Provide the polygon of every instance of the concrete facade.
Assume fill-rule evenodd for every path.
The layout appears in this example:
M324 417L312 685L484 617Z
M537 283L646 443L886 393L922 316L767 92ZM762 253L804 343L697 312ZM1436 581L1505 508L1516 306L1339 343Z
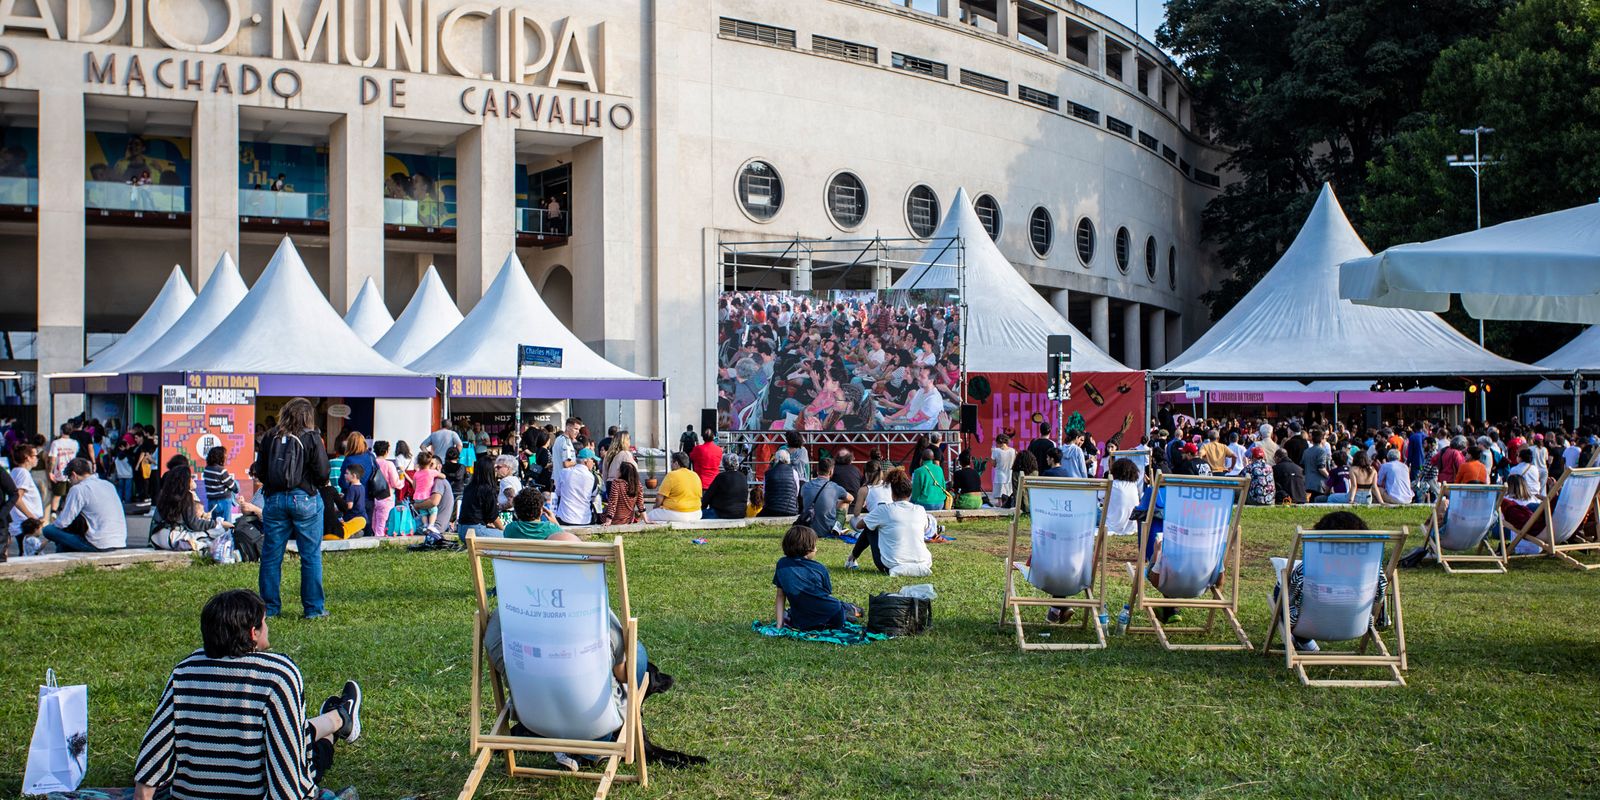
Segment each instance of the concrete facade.
M1199 334L1207 317L1198 296L1215 282L1210 255L1200 240L1199 211L1217 190L1220 154L1194 131L1186 90L1167 58L1121 25L1073 2L1028 2L1030 22L1019 20L1016 0L989 3L826 0L779 4L753 0L561 0L503 7L446 0L173 0L148 13L148 0L42 1L41 12L6 3L0 41L16 68L0 77L0 105L13 123L36 119L40 176L36 216L0 223L0 258L36 269L0 276L0 318L9 330L38 331L38 372L67 372L83 364L85 333L124 331L151 300L172 263L182 263L198 286L223 250L234 252L247 281L260 272L280 232L241 227L237 143L295 139L328 149L326 226L291 232L320 286L342 311L368 276L377 280L392 314L398 312L430 262L468 311L513 247L548 303L584 341L622 367L669 379L674 427L712 401L713 301L720 277L716 242L759 239L912 237L906 201L914 186L929 187L944 211L960 186L998 204L1000 250L1033 285L1113 355L1131 354L1130 367L1158 365ZM193 150L188 224L164 226L85 215L85 134L98 126L138 133L161 120L187 130ZM440 153L455 158L454 228L419 237L385 222L383 179L387 152ZM571 168L570 236L531 240L520 227L511 166ZM782 202L764 219L742 207L737 190L741 170L755 159L770 165L782 182ZM830 208L829 181L843 171L858 177L867 199L859 222L843 226ZM649 437L660 414L609 402L604 410ZM52 404L40 385L41 421L78 411L71 397ZM1131 268L1118 269L1113 243L1121 227L1131 232ZM1093 228L1093 252L1081 259L1076 230ZM1047 214L1051 236L1041 247L1032 220ZM1148 237L1160 255L1153 275L1143 267ZM1113 300L1125 316L1113 331Z

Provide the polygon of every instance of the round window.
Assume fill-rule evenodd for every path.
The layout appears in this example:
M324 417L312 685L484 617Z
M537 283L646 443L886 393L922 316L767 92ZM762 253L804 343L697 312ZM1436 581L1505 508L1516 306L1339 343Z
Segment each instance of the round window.
M781 178L773 166L763 160L751 160L742 167L737 180L737 194L741 207L748 216L759 222L769 221L778 213L783 201L783 187Z
M1076 242L1078 258L1085 267L1091 266L1095 254L1096 242L1096 233L1095 228L1091 220L1086 217L1079 220L1076 231Z
M863 182L854 173L843 171L834 175L829 181L827 187L827 206L830 217L840 228L853 229L863 221L867 208L867 197Z
M919 238L928 238L934 233L940 220L940 204L936 194L928 185L919 184L911 189L907 196L906 205L906 218L909 230Z
M992 195L982 194L974 202L974 209L985 230L993 241L997 241L1000 235L1002 227L1002 214L999 203Z
M1145 250L1145 266L1148 280L1152 282L1156 282L1158 269L1157 262L1158 258L1157 253L1157 245L1155 237L1152 236L1147 238Z
M1127 274L1130 264L1131 236L1127 228L1123 227L1118 229L1115 240L1115 257L1117 266L1120 272Z
M1037 207L1031 212L1030 223L1030 241L1035 254L1042 258L1048 254L1053 244L1053 220L1048 210L1042 207Z

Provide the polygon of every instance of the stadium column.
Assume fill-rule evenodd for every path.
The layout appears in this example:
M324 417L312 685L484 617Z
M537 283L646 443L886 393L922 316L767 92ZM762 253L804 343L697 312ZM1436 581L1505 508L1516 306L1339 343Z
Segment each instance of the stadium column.
M638 240L630 232L641 230L642 212L630 151L635 147L628 132L610 131L606 136L587 140L572 150L571 254L573 333L610 363L635 373L650 374L648 330L645 316L618 305L636 307L647 296ZM658 404L609 400L574 404L575 411L596 431L614 423L643 437L655 428L661 412ZM698 405L674 402L673 415L698 420ZM698 402L687 386L673 394Z
M1182 333L1182 316L1176 312L1166 316L1166 352L1169 360L1178 357L1185 349Z
M469 312L515 246L515 225L514 128L495 117L457 137L457 247L456 300L463 313Z
M230 95L207 95L195 103L193 123L193 149L191 159L191 254L188 272L193 287L201 287L224 252L230 253L237 261L239 257L239 128L237 107Z
M998 0L997 13L997 24L999 35L1014 39L1018 37L1016 0Z
M59 176L60 180L40 180L37 237L38 256L37 269L38 302L36 347L38 420L36 429L42 431L84 410L82 395L52 396L45 374L75 370L84 364L86 268L85 215L85 115L83 91L63 80L38 92L38 129L39 175Z
M1070 319L1069 313L1070 307L1070 290L1063 288L1052 291L1050 299L1051 305L1063 319Z
M1166 361L1166 310L1158 307L1153 307L1150 312L1147 327L1147 332L1149 355L1149 368L1155 369L1165 365Z
M1090 299L1091 324L1090 336L1095 345L1104 352L1109 354L1110 328L1109 316L1110 312L1109 297L1105 296L1095 296Z
M961 0L941 0L940 10L942 16L953 21L959 21Z
M1124 354L1123 363L1130 369L1136 370L1141 369L1142 361L1142 335L1141 304L1134 302L1128 302L1123 309L1123 338Z
M381 294L384 288L383 166L385 135L383 114L374 105L357 107L335 121L330 130L329 155L329 300L341 314L347 311L366 278L373 277Z

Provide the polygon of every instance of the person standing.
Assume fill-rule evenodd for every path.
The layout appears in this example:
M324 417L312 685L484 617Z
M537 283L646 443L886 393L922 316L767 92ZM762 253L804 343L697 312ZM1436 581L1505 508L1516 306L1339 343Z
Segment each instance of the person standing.
M1319 429L1313 428L1310 432L1310 444L1303 450L1300 461L1304 474L1306 492L1314 498L1326 494L1325 484L1330 476L1331 452L1324 442L1323 432Z
M266 617L276 617L281 609L281 570L287 543L292 535L298 546L301 576L301 603L307 620L326 616L321 564L321 546L325 508L318 488L327 483L330 468L323 439L313 424L313 405L302 396L291 399L280 412L278 424L267 433L251 471L264 493L262 521L263 543L257 585L266 604Z
M576 463L559 471L556 477L556 519L562 525L576 526L589 525L593 520L595 498L599 496L599 483L594 471L595 455L587 446L578 453ZM512 503L521 490L512 494ZM507 486L502 479L502 487Z
M423 446L428 447L439 458L442 465L444 456L450 447L461 447L463 443L461 437L453 428L452 420L446 419L441 422L440 427L428 436L423 442Z
M1068 431L1065 439L1066 445L1061 449L1060 460L1060 466L1066 472L1066 477L1079 478L1085 478L1089 477L1087 466L1082 445L1085 433L1081 430Z
M24 553L22 523L27 520L42 522L44 511L42 498L31 471L38 461L37 451L33 445L18 443L11 450L9 478L15 489L15 500L8 505L9 510L3 521L8 527L8 536L17 540L19 554Z
M575 416L566 420L561 434L556 436L551 447L551 471L552 477L559 474L562 470L573 465L577 462L577 448L575 444L582 426L581 420Z
M385 483L389 489L388 496L381 498L373 497L373 517L371 526L375 536L382 537L387 536L387 522L389 514L393 510L402 482L399 472L393 462L389 459L390 445L387 441L379 440L374 443L372 450L378 471L383 477Z
M51 493L51 506L58 511L68 491L69 485L66 470L68 464L77 457L80 451L80 445L71 435L71 424L65 424L60 427L59 437L51 441L47 453L47 460Z
M699 475L702 485L702 490L708 489L718 474L723 456L723 449L715 443L715 432L709 428L703 431L700 442L690 450L689 455L695 472Z

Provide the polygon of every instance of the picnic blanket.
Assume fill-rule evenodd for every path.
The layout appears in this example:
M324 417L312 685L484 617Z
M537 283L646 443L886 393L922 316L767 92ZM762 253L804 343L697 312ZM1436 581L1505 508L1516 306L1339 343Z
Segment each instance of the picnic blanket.
M763 636L794 639L800 641L829 643L840 645L852 645L869 643L889 639L887 635L867 632L862 626L851 622L844 623L844 627L840 629L801 631L786 627L779 628L775 622L765 622L757 620L752 622L751 630Z
M68 792L51 792L41 796L48 800L131 800L134 796L134 788L83 788ZM359 800L359 795L353 786L338 792L321 788L319 800ZM169 796L164 788L156 790L157 799Z

